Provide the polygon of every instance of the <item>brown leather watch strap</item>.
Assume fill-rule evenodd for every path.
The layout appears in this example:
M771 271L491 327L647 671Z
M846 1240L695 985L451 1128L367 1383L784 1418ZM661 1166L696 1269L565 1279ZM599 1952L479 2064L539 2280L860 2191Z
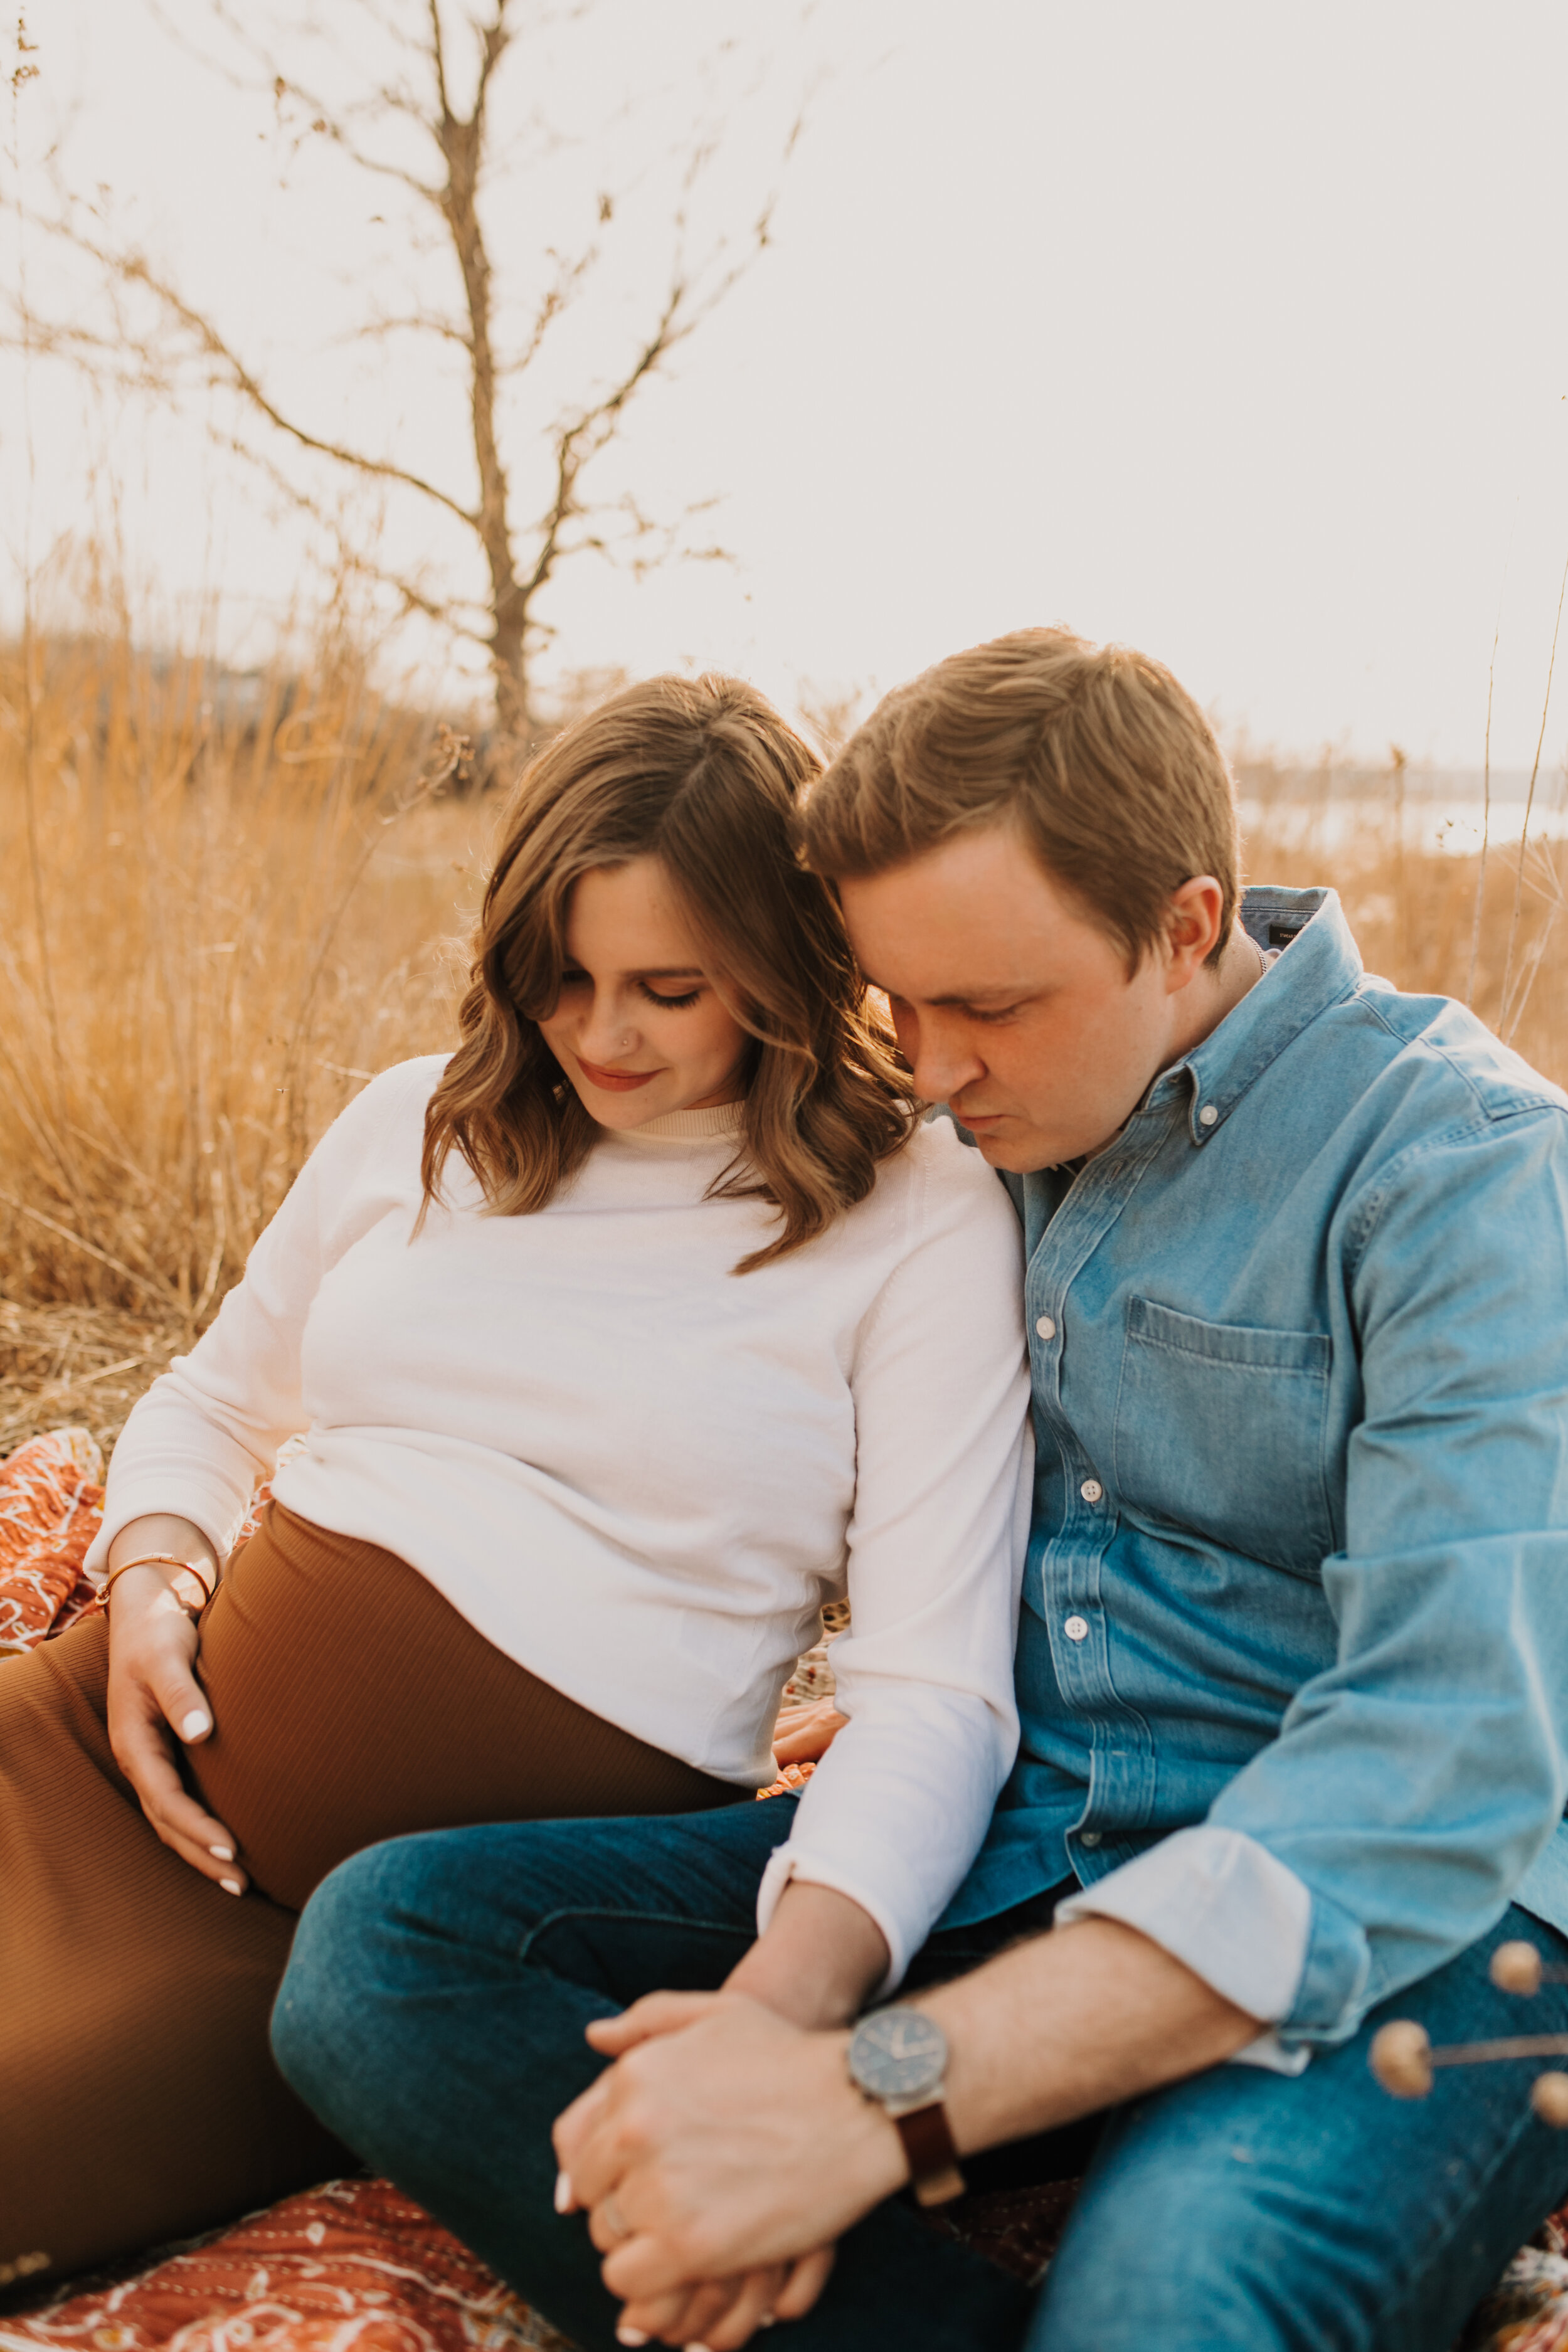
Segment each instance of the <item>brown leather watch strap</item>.
M939 2101L890 2117L900 2134L910 2166L915 2199L924 2207L950 2202L965 2192L965 2185L942 2101Z

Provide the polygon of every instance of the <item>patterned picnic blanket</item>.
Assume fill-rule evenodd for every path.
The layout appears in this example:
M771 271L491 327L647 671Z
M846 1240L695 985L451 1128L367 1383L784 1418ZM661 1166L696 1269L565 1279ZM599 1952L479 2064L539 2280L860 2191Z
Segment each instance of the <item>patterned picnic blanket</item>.
M26 2263L0 2276L0 2352L571 2352L571 2347L434 2221L385 2181L332 2180L107 2281L78 2282L27 2310L16 2309ZM88 1432L70 1427L32 1438L0 1464L0 1657L31 1649L102 1606L98 1584L81 1565L101 1519L102 1460ZM1521 2252L1465 2332L1459 2352L1568 2352L1568 2207ZM950 2210L942 2224L1020 2277L1041 2274L1071 2210L1071 2183L972 2197ZM266 1496L259 1491L247 1533Z

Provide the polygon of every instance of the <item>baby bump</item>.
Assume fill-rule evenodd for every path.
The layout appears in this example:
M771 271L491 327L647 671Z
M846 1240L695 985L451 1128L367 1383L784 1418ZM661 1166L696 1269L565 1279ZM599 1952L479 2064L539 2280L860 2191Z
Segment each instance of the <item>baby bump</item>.
M276 1902L299 1909L322 1877L351 1853L389 1836L485 1822L686 1811L732 1801L741 1792L647 1745L551 1688L479 1634L419 1571L382 1548L315 1527L275 1503L233 1564L202 1620L199 1671L216 1719L212 1738L187 1754L205 1803L235 1836L251 1881Z

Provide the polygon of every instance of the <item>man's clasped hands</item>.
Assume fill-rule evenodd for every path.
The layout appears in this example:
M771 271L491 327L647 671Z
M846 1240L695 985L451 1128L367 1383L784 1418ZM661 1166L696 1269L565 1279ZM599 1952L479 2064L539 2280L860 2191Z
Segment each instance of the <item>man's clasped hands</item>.
M717 1993L656 1992L587 2028L592 2046L616 2062L555 2122L558 2210L584 2212L607 2289L622 2302L618 2338L734 2352L763 2325L807 2313L828 2279L837 2239L910 2178L903 2143L885 2111L856 2090L847 2063L850 2023L889 1974L889 1947L868 1912L835 1889L796 1880L787 1885L768 1927ZM1094 1916L1012 1944L981 1967L920 1995L920 2007L949 2041L946 2106L960 2151L989 2147L1096 2111L1226 2059L1258 2035L1258 2023L1138 1930ZM1039 2032L1046 2016L1065 2021L1059 2036Z
M718 1992L656 1992L587 2028L591 2046L616 2062L556 2121L557 2209L584 2211L607 2288L624 2303L617 2336L631 2346L652 2339L730 2352L773 2320L804 2315L826 2283L839 2234L908 2177L902 2145L891 2123L853 2088L846 2064L848 2021L889 1968L882 1934L858 1904L824 1886L796 1882L786 1886L768 1929Z
M777 2318L801 2317L814 2305L832 2267L836 2238L906 2176L901 2147L886 2117L853 2092L844 2063L847 2032L809 2032L744 1992L657 1993L588 2029L592 2046L618 2061L560 2117L555 2129L560 2210L584 2209L606 2285L625 2305L616 2335L629 2346L655 2338L729 2352Z

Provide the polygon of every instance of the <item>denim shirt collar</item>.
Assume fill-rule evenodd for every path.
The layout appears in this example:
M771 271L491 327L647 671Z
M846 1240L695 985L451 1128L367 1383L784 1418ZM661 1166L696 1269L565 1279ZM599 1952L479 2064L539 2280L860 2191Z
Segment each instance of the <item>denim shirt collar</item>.
M1335 891L1325 887L1293 890L1261 885L1246 890L1239 912L1240 926L1265 952L1283 930L1299 924L1286 950L1210 1034L1154 1080L1140 1109L1163 1109L1189 1085L1188 1124L1192 1143L1201 1148L1222 1128L1229 1112L1288 1045L1331 1005L1353 992L1363 977L1363 964Z

